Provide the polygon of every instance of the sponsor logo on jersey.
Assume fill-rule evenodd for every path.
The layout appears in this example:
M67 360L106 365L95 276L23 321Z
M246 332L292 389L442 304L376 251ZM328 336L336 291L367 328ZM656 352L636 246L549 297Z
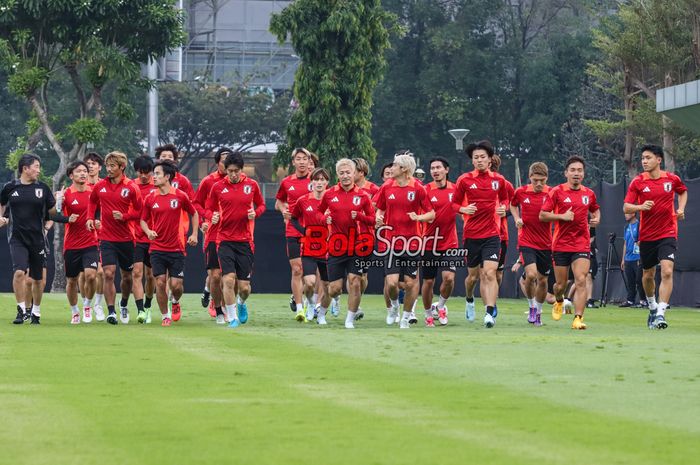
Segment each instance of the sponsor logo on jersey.
M395 200L395 198L394 194L391 194L388 198L388 200Z
M531 203L529 199L530 198L525 198L523 202L524 203L530 204Z
M433 196L431 199L431 202L438 202L438 201L437 197Z
M471 189L478 189L477 185L474 183L468 187Z
M295 191L295 190L294 186L290 186L288 190L289 192L294 191Z
M16 191L14 191L11 196L14 197L19 197L19 193Z
M315 211L314 210L314 208L310 205L309 205L306 210L306 211L311 212Z
M336 203L336 202L340 202L339 201L338 197L335 197L330 201Z
M225 187L222 191L222 193L227 193L229 192L227 188Z
M156 209L160 208L158 204L159 203L154 203L152 207L152 209Z
M651 192L650 188L647 185L643 190L642 192L647 193Z
M570 203L572 202L570 198L568 197L562 202L566 203Z

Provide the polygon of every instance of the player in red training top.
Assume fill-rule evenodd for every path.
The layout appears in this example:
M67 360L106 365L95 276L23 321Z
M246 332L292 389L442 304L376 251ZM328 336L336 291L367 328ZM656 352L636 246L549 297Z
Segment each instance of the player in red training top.
M183 211L192 216L192 231L187 240L188 245L195 246L198 241L199 218L195 208L187 195L182 191L173 187L171 183L177 172L176 166L168 161L160 161L155 164L153 181L157 191L149 194L144 201L140 223L142 229L151 242L149 250L153 274L156 280L156 297L162 318L162 326L170 326L172 321L178 321L181 313L179 302L183 292L183 286L185 262L185 237L187 225L181 220ZM169 317L166 281L169 275L169 286L173 296L172 319Z
M454 280L458 264L464 261L460 258L452 258L445 256L445 251L458 248L458 241L456 227L456 208L452 202L456 185L448 180L450 168L447 160L442 157L435 157L430 162L430 173L433 180L425 186L427 196L435 212L435 221L426 224L424 235L427 241L423 258L424 262L421 271L423 281L422 290L422 298L425 314L425 322L427 327L434 327L434 320L437 315L440 325L448 325L447 301L451 295L454 288ZM435 278L440 271L442 283L439 290L439 300L437 304L433 304L433 293ZM437 235L441 237L433 247L434 241L429 239ZM436 253L432 252L434 247Z
M121 271L121 286L120 317L121 323L128 324L129 316L127 305L132 286L132 272L134 256L134 238L130 222L136 219L141 212L142 200L139 189L136 184L124 175L127 164L127 156L120 152L112 152L106 156L107 177L96 184L91 192L87 226L90 230L95 230L95 214L98 209L101 213L101 226L98 232L101 259L104 272L104 292L109 311L107 318L108 323L117 324L115 308L116 291L114 281L117 263Z
M223 283L223 295L230 327L234 328L248 321L248 311L246 302L251 290L250 282L254 266L253 243L254 220L265 212L265 204L258 184L243 173L244 161L241 153L233 152L226 157L225 164L227 176L212 187L207 203L207 216L211 217L212 224L220 224L217 236L218 253Z
M219 226L213 225L205 217L207 199L214 184L220 181L226 177L224 163L227 156L234 151L224 146L216 152L214 158L217 168L214 172L206 176L200 183L195 196L195 206L198 211L204 235L203 247L207 274L207 279L201 301L202 306L210 309L210 316L217 317L217 324L225 324L225 319L222 308L223 304L223 293L221 279L221 271L218 257L216 240Z
M629 214L640 212L639 237L639 249L643 272L643 285L650 311L647 323L649 328L663 329L667 327L665 312L669 304L673 286L673 274L678 232L677 219L685 220L685 208L688 196L686 186L677 175L661 170L664 153L661 147L653 145L645 145L641 150L641 159L644 172L635 178L630 184L625 198L624 212ZM660 264L661 274L658 304L655 297L656 264ZM673 205L676 193L678 197L678 209Z
M302 292L302 278L303 272L300 249L300 233L290 224L291 212L298 198L308 194L311 189L310 177L311 167L311 156L309 151L304 148L296 148L292 153L292 164L294 168L294 173L284 178L280 184L276 197L275 209L282 213L285 225L285 232L287 253L291 269L291 286L292 296L290 300L290 306L296 313L296 318L302 321L306 318L303 311Z
M174 144L165 144L167 145L160 146L155 149L155 156L156 160L163 160L172 162L177 167L179 160L179 152ZM189 179L179 171L177 171L172 183L171 182L172 187L176 188L184 192L192 202L195 198L195 192ZM183 217L188 219L188 216Z
M501 241L500 253L496 277L499 290L502 282L508 246L509 234L507 216L498 216L497 220L500 224L499 234ZM507 195L506 210L507 214L510 208L510 203L513 197L515 189L513 185L504 176L505 186ZM502 162L501 158L498 154L494 154L490 168L493 172L500 173L500 167Z
M343 282L347 277L348 287L348 310L345 322L346 329L353 329L355 320L361 299L361 277L364 272L362 267L361 258L370 254L373 246L373 239L369 234L359 235L359 222L369 225L375 222L374 210L369 196L354 184L356 166L351 159L344 158L336 161L336 173L339 183L326 191L318 207L318 212L326 214L330 239L322 238L314 242L310 240L310 233L307 228L305 243L311 248L320 243L328 245L328 266L329 293L331 298L337 297L342 292Z
M435 213L423 187L416 182L413 176L416 166L414 158L406 153L395 156L392 171L392 180L384 184L377 195L377 212L376 217L378 249L379 253L384 253L385 284L389 294L391 307L387 309L386 323L392 325L398 317L399 305L398 297L400 273L404 276L405 285L404 310L399 323L400 329L407 329L418 320L412 310L418 294L418 268L422 251L422 233L421 224L435 220Z
M486 140L468 145L465 151L474 164L474 170L464 174L457 180L453 203L459 206L459 213L468 216L463 228L463 244L467 251L467 262L468 274L465 282L467 302L465 312L468 321L474 321L475 315L474 291L478 279L480 282L481 296L485 306L484 325L489 328L494 326L497 313L496 305L498 293L497 270L499 265L501 246L499 217L505 217L508 197L504 179L500 174L493 172L489 168L494 152L492 144ZM462 206L466 198L468 205Z
M151 242L141 227L140 220L134 222L135 250L134 254L133 281L133 293L138 312L137 322L151 324L151 304L155 289L155 279L152 272L149 249ZM154 161L150 156L144 155L134 160L133 167L136 174L135 184L139 187L142 199L144 199L150 194L158 190L153 182Z
M542 307L547 295L548 277L551 273L552 262L551 251L552 238L551 233L551 224L540 221L539 216L540 211L551 189L547 186L548 172L547 165L541 162L534 162L529 169L530 184L519 188L515 192L511 201L510 209L516 225L519 230L518 239L518 247L524 267L524 292L528 300L529 308L528 322L536 326L542 326L541 317Z
M82 272L84 277L82 290L83 296L83 323L90 323L92 319L91 302L95 293L96 275L99 259L96 233L87 229L86 224L90 194L92 189L88 184L88 167L84 161L74 161L67 168L66 175L72 182L71 186L63 190L61 198L61 211L64 217L58 221L66 224L64 232L64 242L63 247L66 283L66 292L72 315L71 324L80 324L80 312L78 306L78 278Z
M375 184L367 179L369 172L369 164L362 158L354 158L352 159L356 166L355 183L357 187L368 194L371 200L378 192L380 188ZM368 284L368 273L364 273L361 278L361 293L364 294ZM374 225L366 226L360 222L360 233L374 233ZM364 316L361 309L358 309L359 318Z
M585 172L585 162L580 156L570 156L566 163L565 176L568 182L558 185L550 190L539 215L540 220L546 222L555 222L555 227L552 244L554 267L556 282L554 290L556 299L552 312L553 320L559 320L562 315L564 293L570 267L573 273L576 288L574 300L575 314L572 329L586 329L583 317L587 297L586 286L586 277L590 268L590 236L589 227L596 227L600 221L600 211L595 194L592 190L582 185Z
M306 311L306 320L311 321L317 316L317 323L321 325L327 324L325 316L331 301L328 288L327 257L314 254L309 250L311 246L302 239L302 245L301 249L303 272L304 293L310 304ZM292 211L292 223L297 230L305 236L307 227L326 228L326 218L323 212L318 211L321 200L326 191L330 176L327 170L323 168L317 168L311 173L312 192L298 199ZM321 283L319 296L320 300L314 297L314 293L319 290L316 280L318 275Z
M96 278L95 296L92 305L94 316L97 321L102 321L105 319L104 312L102 305L103 299L103 290L104 276L101 262L98 261L98 266ZM88 168L88 179L87 184L92 188L100 179L100 173L104 163L102 156L95 152L89 152L84 156L83 160L86 164ZM79 278L79 288L81 291L84 287L84 280L82 272Z

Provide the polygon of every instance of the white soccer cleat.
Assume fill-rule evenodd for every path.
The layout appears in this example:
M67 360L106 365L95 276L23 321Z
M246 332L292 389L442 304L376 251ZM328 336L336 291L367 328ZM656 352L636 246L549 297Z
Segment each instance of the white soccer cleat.
M121 307L120 310L120 320L122 324L128 324L130 319L129 316L128 308L126 307Z
M304 299L306 303L305 307L306 309L306 318L308 322L313 321L316 315L316 307L313 305L308 304L308 301L305 297Z
M325 314L318 313L317 320L318 325L327 325L326 317Z
M393 308L387 309L386 325L392 325L397 321L399 317L398 312L398 308L397 308L391 307Z
M91 323L92 321L92 309L89 307L84 307L83 310L83 317L82 321L85 323Z
M448 310L446 306L442 309L438 310L438 320L440 324L440 325L444 326L448 324Z
M356 328L354 326L353 320L347 320L346 318L345 324L345 328L348 329L352 329Z
M409 324L415 324L419 321L418 320L414 311L412 310L410 313L409 318L408 320Z
M484 326L487 328L492 328L495 324L495 320L491 314L486 313L484 317Z
M403 318L401 318L399 324L399 328L402 329L408 329L410 328L410 324L409 319Z
M471 303L467 301L466 303L465 312L465 317L467 321L472 322L475 320L475 304L476 303L472 302Z
M573 311L573 303L568 299L564 299L563 308L565 314L571 314Z
M432 304L430 309L432 314L432 316L435 320L436 319L439 317L438 311L437 304Z
M223 314L217 314L216 317L216 324L219 325L224 325L227 323Z
M80 314L78 313L74 313L73 315L72 313L71 324L74 325L80 324Z
M101 305L95 305L93 311L94 309L94 315L96 320L99 321L103 321L105 320L105 316L103 308Z

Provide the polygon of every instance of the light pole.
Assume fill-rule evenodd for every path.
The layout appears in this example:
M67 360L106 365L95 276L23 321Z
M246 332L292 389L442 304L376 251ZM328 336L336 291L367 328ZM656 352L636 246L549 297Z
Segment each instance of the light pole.
M447 132L455 139L455 148L458 153L460 153L464 150L463 143L464 138L470 133L470 129L452 129ZM459 168L460 174L463 170L462 163L463 157L459 157Z

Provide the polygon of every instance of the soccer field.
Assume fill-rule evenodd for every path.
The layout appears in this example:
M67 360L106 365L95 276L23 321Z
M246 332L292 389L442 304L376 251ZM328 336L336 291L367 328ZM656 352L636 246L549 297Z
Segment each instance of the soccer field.
M11 326L15 306L11 295L1 295L3 317L0 332L0 464L323 464L332 463L377 464L681 464L697 463L700 452L700 311L674 308L668 315L670 327L665 331L649 331L645 324L646 310L611 307L587 311L588 331L570 331L570 317L554 323L547 312L543 328L528 326L522 301L502 301L495 329L464 321L462 298L452 299L449 327L427 329L420 324L406 331L385 325L382 298L370 295L362 302L366 316L353 331L343 329L343 318L330 318L328 327L294 322L285 295L254 295L249 299L250 323L235 330L215 325L193 294L183 298L183 319L170 328L132 323L113 327L101 322L71 326L65 295L47 295L42 306L42 326Z

